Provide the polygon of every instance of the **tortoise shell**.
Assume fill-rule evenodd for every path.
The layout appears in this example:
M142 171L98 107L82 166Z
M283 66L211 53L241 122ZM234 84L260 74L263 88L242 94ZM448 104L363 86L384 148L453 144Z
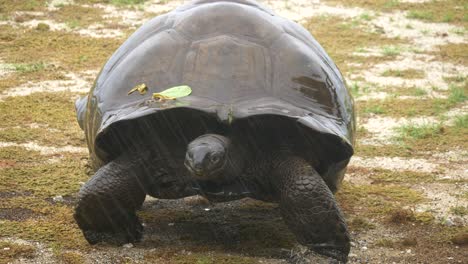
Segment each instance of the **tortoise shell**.
M276 15L271 11L255 2L248 0L233 0L227 1L201 0L179 7L173 11L150 20L140 28L115 52L102 69L87 97L77 101L78 121L85 132L91 158L96 169L133 145L148 144L148 138L158 137L167 144L165 151L184 153L186 146L193 138L208 132L227 133L246 133L253 142L262 140L266 134L276 134L280 139L285 138L300 145L305 142L300 150L321 159L320 172L333 191L341 181L346 166L353 153L355 122L353 100L337 67L316 40L300 25ZM193 90L189 96L173 100L157 101L152 99L152 94L178 85L189 85ZM129 90L143 82L149 89L145 95L135 94L128 95ZM253 123L264 124L262 129L247 131L242 129ZM166 132L174 136L161 139Z

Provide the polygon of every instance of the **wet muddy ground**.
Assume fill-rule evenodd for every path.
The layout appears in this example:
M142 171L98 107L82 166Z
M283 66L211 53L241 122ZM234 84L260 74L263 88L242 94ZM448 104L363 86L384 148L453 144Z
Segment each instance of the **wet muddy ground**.
M0 263L297 263L302 251L280 218L277 206L246 199L229 203L211 204L198 197L169 201L148 199L139 213L145 224L145 237L141 243L119 247L105 245L89 246L71 217L79 188L90 176L84 137L75 120L74 100L87 92L102 65L121 43L138 27L153 16L170 11L185 1L157 0L25 0L0 2ZM353 237L350 263L468 263L468 106L467 102L468 44L468 4L462 0L428 1L421 0L331 1L307 0L271 0L262 2L280 14L302 24L322 44L341 70L356 101L358 117L358 135L355 155L337 197L347 217ZM310 256L311 264L319 260Z

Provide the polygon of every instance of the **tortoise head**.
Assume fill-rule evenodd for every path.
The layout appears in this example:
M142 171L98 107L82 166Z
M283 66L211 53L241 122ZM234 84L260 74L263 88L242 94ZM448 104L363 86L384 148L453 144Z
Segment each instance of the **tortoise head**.
M231 142L229 138L220 135L212 134L205 134L193 140L188 146L184 164L196 180L216 180L222 178L224 172L228 165L228 154L231 144Z

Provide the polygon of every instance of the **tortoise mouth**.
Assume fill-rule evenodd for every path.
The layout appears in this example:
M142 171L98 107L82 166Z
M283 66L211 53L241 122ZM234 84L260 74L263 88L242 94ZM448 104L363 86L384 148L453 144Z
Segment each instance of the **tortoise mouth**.
M209 197L240 197L240 196L244 197L248 196L251 192L247 189L245 185L238 181L228 182L224 182L208 180L199 180L194 183L193 189L198 192L202 195Z
M224 159L223 159L222 163L217 166L211 170L207 170L196 168L195 167L192 162L191 162L186 158L184 162L184 166L188 169L191 174L195 179L195 180L208 181L213 180L213 181L217 180L218 181L222 179L222 172L226 166L228 160Z

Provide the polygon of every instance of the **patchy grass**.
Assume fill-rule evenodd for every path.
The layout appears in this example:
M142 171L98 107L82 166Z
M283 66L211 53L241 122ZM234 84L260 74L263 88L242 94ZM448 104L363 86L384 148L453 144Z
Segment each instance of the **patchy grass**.
M404 2L397 0L375 0L371 1L367 0L349 0L345 1L337 0L328 0L327 2L343 5L350 6L364 7L372 10L376 10L384 12L401 11L407 11L407 16L408 18L421 20L429 22L440 22L453 23L459 25L466 25L468 22L468 14L467 16L468 6L464 0L427 1L419 3Z
M409 90L409 94L413 96L422 96L427 95L427 91L424 89L416 87L415 87L411 89L407 89Z
M468 127L468 114L463 115L455 116L455 120L454 124L455 128L463 129L467 129Z
M81 254L76 252L69 251L67 252L61 252L58 254L58 258L64 263L69 264L78 264L85 263L86 261L85 257Z
M66 23L70 28L84 27L88 27L89 25L98 23L104 21L103 14L104 16L104 11L101 9L93 7L88 7L77 5L66 5L61 7L56 11L55 11L50 14L53 19L58 22Z
M397 46L384 46L383 48L382 46L381 52L383 56L395 57L401 54L401 48Z
M428 212L415 212L411 210L398 208L390 212L387 221L394 224L406 224L409 222L416 222L422 224L431 224L435 219L435 218L432 213Z
M149 0L75 0L74 2L82 4L95 4L99 3L104 4L110 4L115 5L121 7L130 7L143 4ZM171 0L160 0L159 2L163 4Z
M75 146L85 146L84 134L78 127L73 126L69 129L62 130L54 129L50 129L46 127L37 128L23 127L16 127L4 128L0 129L0 141L12 142L19 143L26 143L34 141L41 145L50 146L66 146L70 145Z
M355 67L350 67L346 64L351 61L363 64L362 68L368 68L377 63L388 59L380 56L368 57L364 57L353 55L354 51L361 47L365 47L372 43L376 46L387 46L401 44L402 40L394 38L388 38L377 33L367 30L365 26L361 26L355 21L335 16L323 16L319 17L314 17L303 24L314 36L332 58L342 71L349 73L362 70ZM338 39L336 36L340 36Z
M402 100L397 98L400 94L395 94L395 97L388 97L384 99L371 99L366 101L360 102L357 106L358 115L365 117L367 114L372 113L369 109L382 109L386 116L401 118L399 117L426 116L438 116L443 114L460 103L466 101L466 96L464 91L459 88L454 86L448 92L440 91L448 95L448 99L433 98L411 99L406 99Z
M352 218L352 220L348 222L350 229L354 231L361 231L365 230L374 229L375 227L375 225L370 222L366 219L361 217L354 217L356 218Z
M28 73L41 71L45 69L46 68L46 64L43 62L37 62L39 63L29 64L11 64L11 68L20 73Z
M425 77L425 72L421 70L411 69L401 70L397 70L389 69L391 70L387 70L382 73L382 76L387 77L397 77L407 79L420 79Z
M66 249L89 249L89 246L83 237L81 232L76 225L72 216L73 212L71 208L61 207L55 207L56 212L40 219L27 220L21 222L4 220L1 226L0 224L0 233L4 236L12 236L27 240L31 240L54 244L55 243L60 245Z
M460 103L466 101L468 97L466 94L467 87L462 88L454 85L450 85L449 90L449 96L448 100L452 105L458 103Z
M422 194L409 188L397 185L384 185L380 184L362 185L355 185L347 183L344 183L340 191L337 195L337 198L341 205L347 212L351 212L353 214L358 213L362 216L382 218L388 213L398 208L408 205L414 205L425 200Z
M363 111L365 113L370 114L368 113L375 114L384 114L385 112L384 108L382 106L376 105L374 105L367 108L364 108Z
M437 50L431 53L441 58L439 59L443 61L453 62L451 63L457 64L468 65L468 43L459 43L457 44L451 43L449 44L437 46Z
M451 212L456 215L460 216L464 217L462 216L468 215L468 208L465 206L455 206L450 208L450 212Z
M410 124L404 125L400 127L397 129L400 134L398 137L399 138L424 139L430 138L434 138L434 137L443 133L443 128L441 124L433 123L427 123L425 124L418 125L414 124Z
M118 39L99 39L81 36L71 33L48 31L39 31L32 29L26 29L24 33L18 34L18 29L5 25L0 25L0 50L2 50L2 58L5 62L16 65L40 65L42 62L51 67L36 67L36 70L25 73L13 74L0 83L0 91L8 88L15 87L27 81L35 81L55 79L60 79L61 75L60 72L69 71L79 71L100 68L111 54L112 54L123 41Z
M86 174L83 162L81 160L85 156L68 154L69 157L64 158L57 163L47 164L39 164L32 166L17 166L10 168L5 168L1 169L1 174L0 179L2 183L0 187L0 191L7 191L11 190L32 192L37 196L43 197L45 198L60 195L71 195L77 193L80 187L80 182L85 182L88 177ZM21 157L16 158L21 160Z
M407 18L425 20L430 21L434 21L433 20L434 17L433 12L424 10L409 10L407 14Z
M410 147L402 144L391 144L382 146L357 144L356 149L356 155L363 157L388 156L386 157L410 157L418 154L413 151Z
M468 141L466 137L468 130L467 128L458 128L443 126L436 124L428 124L426 125L408 126L399 128L400 134L396 138L400 143L416 152L432 152L436 151L441 152L449 151L455 148L468 149Z
M260 260L250 257L230 254L228 253L209 250L197 249L196 248L196 252L188 251L176 248L163 248L163 250L158 250L154 252L146 253L144 257L145 261L152 263L182 264L219 264L245 264L262 263L258 261Z
M5 101L0 104L0 119L2 127L15 127L21 124L32 124L30 123L46 124L51 128L57 129L68 132L71 136L78 131L79 127L76 121L76 115L72 98L76 96L69 92L59 92L57 93L35 93L29 96L11 97L6 98Z
M393 248L395 246L396 242L394 240L383 238L379 239L374 243L375 246L387 248Z
M396 171L381 169L374 169L368 178L372 179L374 184L378 184L399 183L404 185L408 185L418 183L425 183L432 182L436 180L436 175L431 173L426 173L414 171Z
M1 1L0 2L0 13L3 14L9 14L13 12L20 11L44 11L46 8L47 4L47 0L3 0Z
M358 97L368 93L370 88L370 87L366 85L362 85L356 82L353 82L349 87L349 89L354 97Z
M0 241L0 263L10 263L14 261L15 259L20 258L33 258L35 254L35 248L31 246L22 244L14 243L10 242Z

